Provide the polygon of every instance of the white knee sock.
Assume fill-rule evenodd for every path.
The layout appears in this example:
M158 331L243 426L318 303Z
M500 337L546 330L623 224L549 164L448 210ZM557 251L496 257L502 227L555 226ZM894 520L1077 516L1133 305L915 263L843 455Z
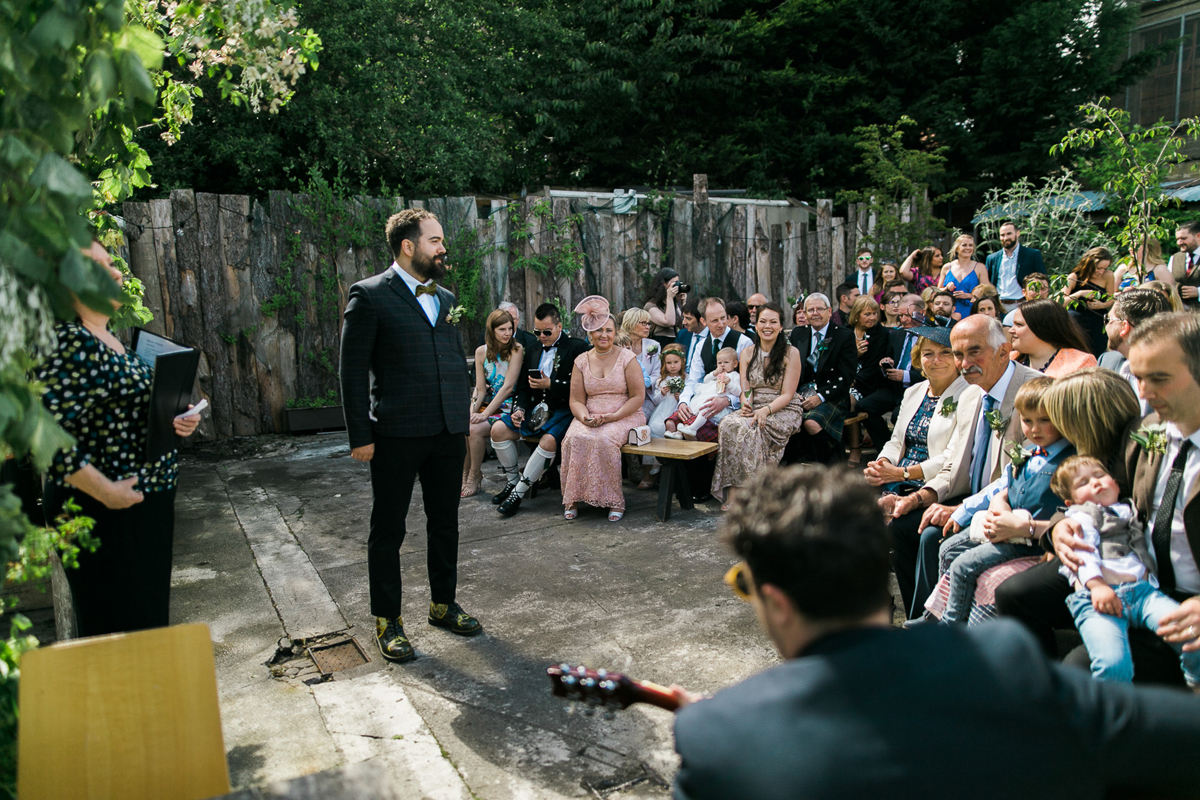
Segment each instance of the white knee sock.
M507 482L514 485L517 481L519 475L518 468L518 452L514 441L492 441L492 445L496 453L497 459L504 471Z
M555 451L547 451L538 446L528 460L522 475L522 479L518 484L515 491L518 496L523 496L530 486L540 478L548 466L553 463Z

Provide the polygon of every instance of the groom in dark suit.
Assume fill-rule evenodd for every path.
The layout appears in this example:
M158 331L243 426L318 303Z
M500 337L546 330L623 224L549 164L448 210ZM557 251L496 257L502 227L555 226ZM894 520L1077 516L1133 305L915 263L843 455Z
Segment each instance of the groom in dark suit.
M777 798L878 798L924 800L962 797L1055 800L1066 797L1195 797L1200 780L1200 699L1183 692L1094 681L1086 671L1049 663L1028 631L1010 620L970 627L929 625L906 631L892 628L889 610L889 535L874 492L852 471L809 466L760 469L737 494L724 525L725 538L742 561L727 578L736 594L749 602L784 662L704 700L673 686L682 707L675 721L675 742L681 761L674 792L676 800L773 800ZM969 742L973 752L984 754L1020 749L1019 768L1009 758L949 758L946 742Z
M404 630L401 615L402 589L399 552L406 534L405 524L415 479L420 478L427 523L427 556L431 596L428 623L464 636L480 633L481 625L456 603L459 497L470 401L470 391L459 329L448 318L456 297L435 282L446 274L443 229L433 214L421 209L408 209L389 218L385 234L395 261L385 272L352 285L344 317L341 351L341 388L352 458L370 465L373 502L368 543L368 568L371 612L376 618L377 640L384 658L398 663L416 657Z

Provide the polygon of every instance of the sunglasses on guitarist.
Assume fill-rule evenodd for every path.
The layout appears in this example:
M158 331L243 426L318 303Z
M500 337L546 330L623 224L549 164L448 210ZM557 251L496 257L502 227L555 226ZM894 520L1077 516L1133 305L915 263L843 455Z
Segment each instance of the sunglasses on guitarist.
M737 563L727 571L723 579L725 584L729 586L734 595L741 600L749 602L751 598L751 590L748 566L745 561Z

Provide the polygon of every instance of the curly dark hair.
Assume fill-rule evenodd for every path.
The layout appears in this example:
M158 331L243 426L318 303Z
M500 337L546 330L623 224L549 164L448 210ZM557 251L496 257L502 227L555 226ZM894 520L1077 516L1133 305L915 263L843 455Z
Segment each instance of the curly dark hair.
M845 467L806 466L766 467L758 470L735 495L723 526L723 539L749 565L755 587L769 584L778 587L792 600L801 614L812 621L858 620L886 608L890 596L888 587L891 537L877 501L878 492L867 485L860 472Z

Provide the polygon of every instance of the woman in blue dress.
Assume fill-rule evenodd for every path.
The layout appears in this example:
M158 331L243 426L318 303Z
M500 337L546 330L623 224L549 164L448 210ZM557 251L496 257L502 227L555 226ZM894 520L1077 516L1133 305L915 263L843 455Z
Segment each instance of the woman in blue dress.
M956 240L951 250L951 259L942 267L938 281L938 285L951 291L955 299L955 312L960 320L970 315L974 298L972 293L978 286L990 284L985 265L973 259L975 248L974 238L968 234L962 234Z

